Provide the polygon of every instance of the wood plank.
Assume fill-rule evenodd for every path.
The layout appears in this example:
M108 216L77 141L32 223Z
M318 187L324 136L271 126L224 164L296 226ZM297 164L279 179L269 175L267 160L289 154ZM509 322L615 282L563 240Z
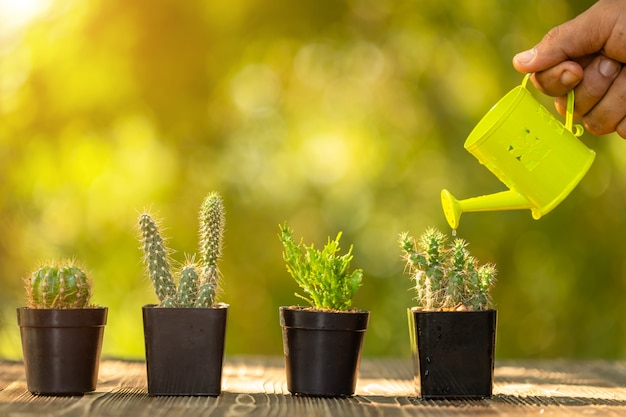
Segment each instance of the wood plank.
M0 416L31 417L135 416L139 417L170 416L174 417L245 416L275 417L290 416L393 416L473 416L584 415L611 416L626 415L626 361L588 361L546 360L498 361L495 374L494 397L485 400L423 401L415 397L411 364L409 360L367 358L362 361L356 395L350 398L336 399L292 396L287 391L282 357L227 357L223 377L224 393L219 397L148 397L144 362L108 360L102 361L97 391L80 397L37 397L27 392L22 363L0 361Z

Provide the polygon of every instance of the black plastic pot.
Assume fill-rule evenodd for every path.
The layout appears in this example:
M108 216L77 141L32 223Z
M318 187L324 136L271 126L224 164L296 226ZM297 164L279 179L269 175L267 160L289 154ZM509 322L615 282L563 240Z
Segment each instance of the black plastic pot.
M51 395L81 395L96 389L104 328L107 320L108 308L102 307L79 309L34 309L23 307L17 309L17 318L20 329L28 391L34 394Z
M364 336L369 320L369 311L334 312L320 311L295 307L280 307L280 321L283 332L283 342L288 390L293 394L333 397L353 396L356 385Z
M148 395L153 396L218 396L221 392L221 383L228 304L220 304L214 308L166 308L150 305L142 306L143 316L148 386Z
M424 399L475 398L488 397L492 395L497 315L496 310L473 311L425 311L409 308L408 313L411 344L413 356L415 383L418 394Z

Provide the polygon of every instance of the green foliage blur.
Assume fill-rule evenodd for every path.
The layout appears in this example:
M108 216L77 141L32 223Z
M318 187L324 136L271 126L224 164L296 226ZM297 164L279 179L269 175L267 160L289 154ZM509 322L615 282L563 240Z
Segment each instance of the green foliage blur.
M523 80L510 64L514 54L537 43L546 31L588 8L594 0L303 0L249 1L105 0L0 0L0 357L22 356L14 308L26 304L22 280L45 259L74 257L85 264L94 282L94 303L110 307L103 356L143 358L141 306L157 300L142 268L136 223L139 213L148 207L162 218L178 261L197 250L197 216L203 197L212 190L223 194L227 211L221 300L230 304L226 354L282 354L278 306L297 304L296 287L281 258L278 225L287 221L305 241L319 246L342 230L344 250L354 243L353 267L364 269L363 285L354 299L354 306L372 311L364 355L409 357L406 308L415 304L397 242L400 231L418 235L431 225L448 230L438 196L443 187L462 199L503 190L503 185L463 149L463 142L475 124L499 98ZM622 358L626 356L626 304L622 300L626 283L626 144L616 136L596 138L586 133L582 139L599 154L589 173L567 199L546 217L533 221L529 211L465 213L458 232L479 260L498 264L498 282L493 292L498 314L497 357L583 357Z

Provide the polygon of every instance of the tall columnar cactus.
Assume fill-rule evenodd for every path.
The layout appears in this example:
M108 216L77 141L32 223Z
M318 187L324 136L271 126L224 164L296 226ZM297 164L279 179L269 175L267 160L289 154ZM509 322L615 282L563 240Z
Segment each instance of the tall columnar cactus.
M200 250L202 258L202 270L200 280L199 296L196 302L198 307L204 304L212 305L213 303L219 280L219 271L217 266L217 262L221 256L223 238L225 221L223 202L220 195L216 192L212 192L207 196L203 202L200 213Z
M189 263L183 267L180 273L180 277L176 297L176 303L178 306L187 307L195 306L197 294L198 294L198 281L199 279L196 265L192 263Z
M32 273L30 278L27 282L28 307L35 308L72 309L84 308L88 307L90 303L91 291L91 283L86 274L83 270L72 262L65 264L59 262L43 266Z
M142 239L144 254L144 262L156 293L161 305L165 307L176 307L176 286L172 277L169 259L169 250L165 245L163 238L161 236L158 225L149 214L145 213L139 216L139 225Z
M404 233L400 235L399 243L409 271L415 282L418 306L426 310L483 310L491 307L491 300L489 292L495 281L496 270L493 264L480 265L467 249L467 243L462 239L455 239L450 245L446 245L448 237L435 228L428 228L418 241Z
M171 251L166 247L157 223L149 214L142 214L139 218L139 224L144 253L144 261L149 276L152 282L161 306L166 307L199 307L206 308L214 306L218 283L219 272L217 266L217 262L221 255L222 240L224 228L225 218L222 200L218 193L212 192L205 198L200 211L200 244L201 260L199 264L193 261L194 257L189 258L180 271L177 285L172 275L169 257Z

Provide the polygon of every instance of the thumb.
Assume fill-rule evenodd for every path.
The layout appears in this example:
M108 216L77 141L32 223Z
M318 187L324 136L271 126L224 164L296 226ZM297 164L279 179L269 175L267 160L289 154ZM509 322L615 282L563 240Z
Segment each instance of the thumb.
M537 72L546 70L562 62L597 53L602 50L610 35L613 25L608 23L606 7L597 7L604 6L604 2L600 1L576 18L554 28L550 30L534 48L517 54L513 59L513 65L519 72Z

